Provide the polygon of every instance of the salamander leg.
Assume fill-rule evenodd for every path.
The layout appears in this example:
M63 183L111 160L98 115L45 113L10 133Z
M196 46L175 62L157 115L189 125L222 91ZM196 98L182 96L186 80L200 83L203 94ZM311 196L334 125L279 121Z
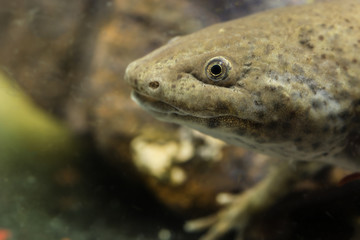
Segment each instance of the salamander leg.
M215 240L232 230L236 231L238 240L242 240L244 233L254 217L268 209L273 205L281 198L288 194L296 183L300 180L310 176L322 168L323 164L305 163L301 162L293 163L283 162L273 167L266 177L260 182L252 188L249 189L234 197L234 200L216 214L208 217L188 221L184 226L186 231L197 231L205 229L208 229L207 233L199 239L201 240Z

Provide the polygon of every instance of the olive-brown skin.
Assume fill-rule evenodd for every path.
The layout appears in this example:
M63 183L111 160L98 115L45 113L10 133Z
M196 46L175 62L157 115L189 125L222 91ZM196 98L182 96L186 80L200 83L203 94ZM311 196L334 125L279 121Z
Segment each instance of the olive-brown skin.
M360 0L343 0L271 10L232 21L214 25L192 34L174 39L164 46L128 66L125 77L134 89L133 98L145 109L159 119L189 126L226 141L255 151L289 160L323 161L352 169L360 169ZM212 69L207 66L212 58L220 60L222 69ZM211 71L226 71L225 77L215 80L211 78Z

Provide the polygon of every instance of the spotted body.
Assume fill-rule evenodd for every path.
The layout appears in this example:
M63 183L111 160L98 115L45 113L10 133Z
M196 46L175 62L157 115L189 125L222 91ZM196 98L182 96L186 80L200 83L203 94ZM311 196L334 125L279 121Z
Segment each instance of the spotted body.
M188 126L233 144L276 157L289 160L321 161L353 169L360 169L360 0L343 0L272 10L231 21L214 25L189 35L177 38L146 56L130 64L127 69L125 78L133 88L133 98L146 110L159 119Z

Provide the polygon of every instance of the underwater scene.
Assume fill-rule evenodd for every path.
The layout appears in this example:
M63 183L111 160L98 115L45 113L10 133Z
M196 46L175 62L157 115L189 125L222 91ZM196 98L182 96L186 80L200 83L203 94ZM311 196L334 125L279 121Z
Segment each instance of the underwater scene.
M297 240L360 240L360 0L76 0L0 0L0 240Z

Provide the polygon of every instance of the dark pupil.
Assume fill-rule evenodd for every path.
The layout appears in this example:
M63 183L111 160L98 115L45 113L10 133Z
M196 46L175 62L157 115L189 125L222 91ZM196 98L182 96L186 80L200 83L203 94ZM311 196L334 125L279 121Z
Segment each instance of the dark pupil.
M222 71L222 69L220 65L217 64L211 67L211 73L216 76L220 75Z

